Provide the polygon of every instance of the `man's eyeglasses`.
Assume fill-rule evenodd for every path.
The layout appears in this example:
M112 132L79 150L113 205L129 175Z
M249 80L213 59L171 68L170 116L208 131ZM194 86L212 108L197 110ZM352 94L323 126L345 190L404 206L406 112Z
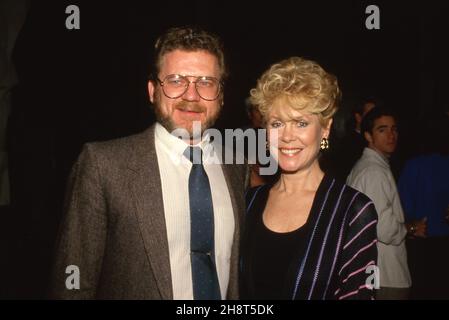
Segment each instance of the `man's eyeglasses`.
M165 77L162 81L158 78L156 78L161 86L165 95L169 98L174 99L179 98L187 92L190 83L194 83L196 91L201 98L205 100L210 101L216 100L219 96L221 91L222 84L217 78L206 76L185 76L176 74L172 74ZM192 78L192 77L196 79L193 81L191 81L187 78Z

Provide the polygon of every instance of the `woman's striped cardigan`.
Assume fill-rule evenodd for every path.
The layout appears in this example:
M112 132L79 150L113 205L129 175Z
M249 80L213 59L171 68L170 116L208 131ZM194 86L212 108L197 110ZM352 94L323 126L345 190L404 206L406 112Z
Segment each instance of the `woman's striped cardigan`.
M373 276L377 259L376 233L377 215L374 205L368 197L329 176L325 175L318 189L313 202L310 214L308 230L308 240L304 243L298 243L298 256L294 257L293 264L286 273L290 287L286 288L286 297L293 299L319 300L324 299L373 299L374 291L370 285L374 285ZM263 185L249 190L247 194L247 212L241 247L241 298L251 299L254 295L254 289L252 280L253 270L258 266L252 266L249 258L249 248L258 242L251 243L251 231L256 215L261 215L266 203L271 185Z

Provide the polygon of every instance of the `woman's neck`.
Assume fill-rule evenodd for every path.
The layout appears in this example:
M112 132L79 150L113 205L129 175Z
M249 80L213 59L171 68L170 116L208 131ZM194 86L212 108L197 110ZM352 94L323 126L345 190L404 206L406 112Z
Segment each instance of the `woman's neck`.
M324 176L323 172L319 166L318 161L315 161L310 167L293 173L289 173L283 172L280 177L279 181L275 184L274 188L280 192L285 192L288 194L294 194L298 192L309 191L316 191Z

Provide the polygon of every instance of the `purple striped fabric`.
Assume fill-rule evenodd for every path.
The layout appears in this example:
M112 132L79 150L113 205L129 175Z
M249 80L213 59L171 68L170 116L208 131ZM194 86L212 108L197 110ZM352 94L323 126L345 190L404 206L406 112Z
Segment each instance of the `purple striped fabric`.
M335 269L335 267L337 260L338 255L339 257L340 246L342 241L344 228L348 213L355 199L359 194L359 192L356 192L353 197L350 203L345 212L343 222L340 229L339 234L339 236L335 252L336 252L334 256L333 262L329 276L327 281L326 288L323 294L323 298L321 299L325 299L325 297L329 288L329 283L330 285L331 278Z
M371 226L373 225L376 226L377 220L374 220L367 225L356 235L345 245L344 245L343 249L345 249L355 240L367 229Z
M346 262L340 270L339 273L340 276L342 272L344 268L345 268L361 253L366 250L373 245L377 243L377 239L375 239L369 244L359 250L350 260Z
M335 214L340 203L341 199L342 196L346 186L344 184L340 192L338 200L335 206L333 211L331 220L327 227L325 237L322 245L320 251L320 253L313 279L312 285L310 290L308 299L312 299L311 298L316 282L320 268L324 250L325 249L330 230L334 220Z
M350 227L354 222L365 210L370 204L373 204L373 202L368 202L358 213L349 224Z
M323 209L326 205L330 190L331 190L334 185L335 181L335 179L333 179L331 185L327 190L325 199L323 202L317 221L315 225L310 239L308 245L306 253L304 258L302 261L300 270L295 283L295 287L292 299L294 299L297 293L299 285L304 269L304 268L310 249L316 230L318 223L319 225L321 214L322 216Z
M375 263L374 259L373 261L372 259L367 265L349 274L348 277L343 280L342 283L346 283L350 278L359 273L366 270L369 267L367 266L374 265Z
M377 214L371 200L365 195L337 180L330 176L325 175L317 191L310 212L309 223L306 230L308 238L298 242L298 250L289 266L294 267L293 272L286 271L286 298L299 299L372 299L374 293L370 287L366 287L368 276L363 273L369 266L376 265L377 261L376 230ZM256 282L254 278L255 270L264 266L247 264L248 268L243 270L243 292L248 295L241 295L250 299L255 296L260 299L256 292L261 285L260 281ZM268 197L269 187L260 192L254 189L247 196L247 203L251 208L252 216L262 215ZM252 258L248 246L243 246L243 260ZM246 230L250 230L256 220L251 218Z
M365 285L361 285L358 289L348 293L344 295L339 297L338 299L341 300L345 299L349 297L359 293L360 290L364 289L368 289L366 283Z

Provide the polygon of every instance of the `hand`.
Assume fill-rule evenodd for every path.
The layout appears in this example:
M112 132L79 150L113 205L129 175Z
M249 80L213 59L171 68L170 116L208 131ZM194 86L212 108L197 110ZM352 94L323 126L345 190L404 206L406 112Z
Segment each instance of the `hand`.
M427 234L427 217L425 217L421 220L412 222L412 226L413 226L415 231L414 231L412 235L416 237L425 238L426 238Z

